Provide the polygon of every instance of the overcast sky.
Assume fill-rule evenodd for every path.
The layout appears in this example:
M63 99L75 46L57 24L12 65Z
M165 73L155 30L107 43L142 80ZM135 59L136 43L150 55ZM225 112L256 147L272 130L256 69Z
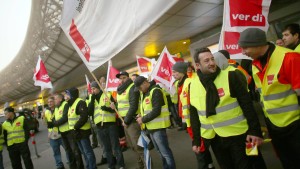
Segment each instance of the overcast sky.
M13 59L17 54L23 42L26 35L29 20L31 9L31 0L5 0L1 2L0 11L0 19L2 23L0 27L0 71L6 67Z

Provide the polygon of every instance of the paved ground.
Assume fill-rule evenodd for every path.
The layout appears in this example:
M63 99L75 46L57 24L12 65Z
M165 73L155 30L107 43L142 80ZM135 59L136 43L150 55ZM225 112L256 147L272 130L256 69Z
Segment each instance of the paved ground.
M197 169L196 161L195 157L191 150L191 142L189 137L186 132L180 131L179 133L176 129L168 130L168 135L171 148L174 154L176 163L178 169ZM29 141L29 146L31 151L33 162L36 169L56 169L54 159L52 155L52 150L47 140L47 131L45 127L41 124L40 132L36 134L36 137L38 153L41 157L37 158L32 145ZM282 169L281 165L279 161L275 156L270 143L262 145L261 149L265 160L269 169ZM125 161L127 169L134 169L136 164L135 156L131 150L127 150L124 154ZM162 168L162 163L156 151L152 149L151 154L154 164L153 168L158 169ZM4 160L4 164L6 169L11 169L10 162L7 154L6 147L3 151ZM101 150L99 147L94 150L96 157L98 163L101 158ZM108 166L98 166L98 169L106 169ZM64 150L62 148L63 156L63 161L66 161ZM219 168L217 164L215 164L216 168ZM68 168L66 162L65 164L66 168Z

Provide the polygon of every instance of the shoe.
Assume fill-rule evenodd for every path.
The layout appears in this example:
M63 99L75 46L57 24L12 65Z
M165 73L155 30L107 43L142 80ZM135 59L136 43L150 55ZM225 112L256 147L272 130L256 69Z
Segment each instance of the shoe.
M107 164L107 158L105 158L102 156L100 163L95 164L98 166L102 165Z

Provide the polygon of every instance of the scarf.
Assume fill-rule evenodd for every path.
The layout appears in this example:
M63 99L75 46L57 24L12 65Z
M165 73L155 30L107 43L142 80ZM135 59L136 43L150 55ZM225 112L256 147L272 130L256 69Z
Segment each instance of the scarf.
M199 70L198 69L197 73L200 79L200 81L204 87L206 91L206 117L213 116L211 115L216 115L216 107L218 104L220 100L217 89L214 83L214 81L221 71L219 67L218 66L216 72L209 74L204 74Z
M122 94L128 87L132 82L133 84L133 82L129 77L129 79L119 86L118 85L117 92L118 94Z

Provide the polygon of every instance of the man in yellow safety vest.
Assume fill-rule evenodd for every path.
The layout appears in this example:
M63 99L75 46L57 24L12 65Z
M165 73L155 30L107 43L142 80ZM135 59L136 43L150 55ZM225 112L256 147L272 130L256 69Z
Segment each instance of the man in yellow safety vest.
M300 54L289 49L272 44L267 42L266 38L266 34L263 30L256 28L249 28L240 33L239 45L242 49L243 54L247 55L253 59L252 66L253 78L255 82L256 88L260 94L260 101L261 101L269 134L272 139L272 143L282 163L284 168L300 168L300 111L299 107L300 101L300 73L299 69L300 61Z
M29 132L28 123L24 116L20 116L16 117L14 110L12 107L6 107L4 111L6 119L7 119L2 125L3 130L4 134L4 139L6 142L8 151L12 166L13 169L18 169L22 168L21 157L22 157L26 169L34 169L33 164L31 158L30 151L28 146Z
M254 164L246 154L245 150L246 146L245 142L247 142L255 147L260 145L262 142L262 135L259 122L247 90L247 84L245 79L240 71L221 70L216 64L213 56L211 52L208 48L202 48L196 52L194 58L198 77L191 79L190 86L190 113L191 125L194 137L193 144L193 150L196 154L200 152L200 135L204 140L205 147L209 147L211 144L212 149L221 168L244 169L248 169L252 168Z

